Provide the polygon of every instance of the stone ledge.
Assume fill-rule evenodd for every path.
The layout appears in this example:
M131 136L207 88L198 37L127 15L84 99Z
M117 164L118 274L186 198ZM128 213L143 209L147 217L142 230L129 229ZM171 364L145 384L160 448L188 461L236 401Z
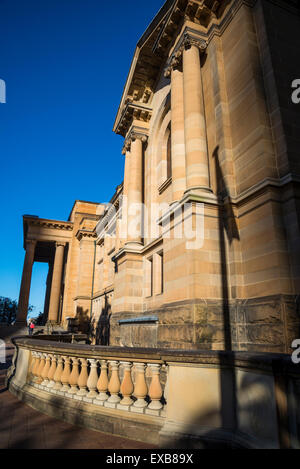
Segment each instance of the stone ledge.
M65 399L59 396L43 391L38 390L29 385L25 385L22 389L12 382L8 390L20 400L36 410L55 418L65 421L74 425L82 426L90 429L128 438L138 441L159 445L159 433L163 426L165 419L143 414L132 414L117 409L111 410L100 405L95 406L81 401L74 401L74 399Z

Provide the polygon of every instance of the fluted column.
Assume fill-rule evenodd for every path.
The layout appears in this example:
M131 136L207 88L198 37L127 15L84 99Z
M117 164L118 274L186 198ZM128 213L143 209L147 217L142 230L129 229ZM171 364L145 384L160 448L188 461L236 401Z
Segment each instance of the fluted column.
M199 49L203 50L207 47L205 41L199 40L186 35L184 43L183 56L183 81L184 103L185 135L186 171L187 192L198 193L205 191L210 191L210 183L208 161L207 139L202 79Z
M64 253L65 243L61 243L57 242L56 245L55 257L53 270L51 290L49 310L48 321L52 323L57 323L58 319L60 300L61 288L63 267Z
M185 150L184 121L184 99L183 74L180 68L180 54L174 56L170 67L166 71L165 76L171 76L171 147L172 169L172 198L174 202L181 199L186 189L186 171Z
M130 168L130 172L128 190L128 209L127 228L128 232L126 245L130 247L140 247L142 243L142 188L143 176L142 172L143 166L143 142L146 142L147 138L146 136L138 135L133 134L131 138Z
M34 259L35 249L36 245L36 241L30 240L26 240L26 251L23 269L22 279L21 284L19 298L18 307L18 311L16 323L26 324L26 322L28 311L30 291L32 274L32 270Z

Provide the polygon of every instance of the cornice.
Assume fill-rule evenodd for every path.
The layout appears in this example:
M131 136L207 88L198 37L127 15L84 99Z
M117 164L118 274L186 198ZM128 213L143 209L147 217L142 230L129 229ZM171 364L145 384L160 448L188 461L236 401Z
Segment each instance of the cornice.
M95 232L96 231L84 230L79 230L76 234L76 238L80 241L84 239L88 240L89 241L96 240L97 236Z
M123 110L119 121L115 131L116 133L122 135L124 138L127 133L134 120L140 121L142 126L142 123L149 123L152 116L153 109L145 104L136 102L132 100L128 99L127 103L125 105Z
M73 229L73 223L71 222L67 222L52 220L36 218L31 218L25 217L24 220L29 226L36 226L44 228L48 228L56 230L61 230L72 231Z

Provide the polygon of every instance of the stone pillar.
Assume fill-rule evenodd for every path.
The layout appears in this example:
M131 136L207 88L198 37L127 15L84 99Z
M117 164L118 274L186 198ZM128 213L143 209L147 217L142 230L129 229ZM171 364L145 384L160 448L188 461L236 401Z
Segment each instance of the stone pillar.
M183 53L183 80L184 102L185 138L186 168L186 175L187 193L201 193L204 191L211 191L210 186L206 126L202 82L200 58L199 49L203 50L207 47L205 41L195 39L186 34L185 39Z
M25 326L28 312L30 290L32 273L32 269L34 260L35 249L36 245L36 241L30 240L26 240L26 253L24 263L21 285L19 299L18 307L18 311L16 323L24 324Z
M54 263L51 290L50 301L48 318L48 322L57 324L58 320L60 301L61 288L63 267L64 253L64 249L66 244L58 242L56 244L56 249Z
M170 69L167 70L166 75L167 77L171 73L171 146L172 168L172 196L173 202L177 201L181 199L186 189L186 171L184 129L184 101L183 74L179 67L179 58L174 57Z
M126 142L123 149L123 153L125 156L124 178L123 191L122 214L122 221L120 233L121 235L121 246L123 246L127 240L128 231L127 230L128 205L129 182L130 176L130 162L131 164L130 155L130 143Z
M46 289L44 306L44 310L43 317L45 322L47 322L48 315L49 311L49 307L51 290L52 279L53 269L53 263L51 262L49 262L49 267L46 284Z
M139 248L142 244L142 192L143 176L142 172L143 168L143 143L147 140L147 136L133 134L132 137L130 159L130 173L128 189L128 217L127 221L128 225L127 237L127 241L126 245L133 248L137 247Z

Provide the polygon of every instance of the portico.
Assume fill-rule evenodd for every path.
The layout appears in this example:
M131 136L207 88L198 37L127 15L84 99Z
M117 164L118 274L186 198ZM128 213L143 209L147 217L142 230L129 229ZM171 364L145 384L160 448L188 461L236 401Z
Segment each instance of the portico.
M39 262L48 263L49 269L45 299L44 315L48 322L59 324L62 306L63 273L66 265L68 245L72 237L73 223L43 219L33 216L24 215L23 219L24 227L24 241L25 257L19 299L17 321L18 324L25 324L27 318L31 285L32 273L34 263Z

